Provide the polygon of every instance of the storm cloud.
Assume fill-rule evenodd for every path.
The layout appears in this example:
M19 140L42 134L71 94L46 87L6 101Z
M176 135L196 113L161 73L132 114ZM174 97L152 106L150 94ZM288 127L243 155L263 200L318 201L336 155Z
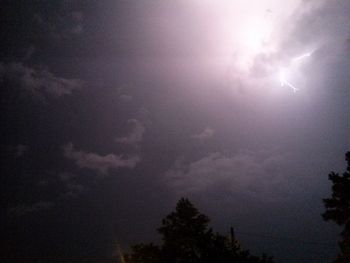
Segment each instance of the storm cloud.
M349 96L350 36L350 3L346 0L303 0L173 1L78 1L38 1L34 3L7 1L1 9L2 22L0 33L2 41L0 71L2 124L1 145L5 150L3 166L5 212L6 244L15 244L9 251L17 251L11 256L24 255L20 262L82 262L87 258L101 262L117 261L115 253L115 238L125 248L134 243L155 240L155 230L163 216L173 208L178 197L188 197L212 219L213 227L225 233L232 225L242 232L252 232L250 236L238 236L239 240L256 254L266 252L282 262L330 262L336 255L338 229L322 221L322 199L329 195L330 187L327 177L330 170L340 171L344 168L343 157L350 146ZM284 241L294 238L305 241L326 241L329 247ZM279 240L266 238L262 240L259 236L286 238Z

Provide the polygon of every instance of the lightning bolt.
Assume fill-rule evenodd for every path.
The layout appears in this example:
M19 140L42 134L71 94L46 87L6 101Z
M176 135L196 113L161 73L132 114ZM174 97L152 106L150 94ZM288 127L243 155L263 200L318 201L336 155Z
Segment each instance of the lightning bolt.
M287 74L287 70L286 68L284 69L280 69L279 74L280 83L281 87L287 86L287 87L291 88L294 93L295 93L300 90L297 88L292 84L288 81L286 76ZM313 51L306 53L292 59L291 60L291 66L292 68L293 64L300 62L307 58L311 56Z
M307 52L309 53L306 53L300 56L293 58L292 62L296 62L304 59L311 56L312 52Z
M280 70L280 74L279 72L280 77L280 81L281 87L287 86L291 88L294 93L296 93L299 89L297 88L292 84L286 80L286 73L285 71L287 70Z
M299 92L299 89L295 87L295 86L290 83L286 81L285 82L284 84L292 89L292 90L295 94L298 90Z

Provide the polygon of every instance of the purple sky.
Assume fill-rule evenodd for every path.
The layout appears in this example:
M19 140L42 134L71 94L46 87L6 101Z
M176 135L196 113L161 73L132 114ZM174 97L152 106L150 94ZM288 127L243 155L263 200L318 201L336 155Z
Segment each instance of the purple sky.
M2 219L5 224L9 260L16 262L11 253L22 255L21 261L32 262L81 262L85 258L108 262L114 261L116 239L124 249L136 242L157 240L156 230L164 216L173 209L177 200L182 196L190 198L199 209L211 218L213 228L225 234L234 225L239 240L254 253L266 252L281 262L328 262L336 255L339 228L322 221L320 214L324 211L322 200L331 193L327 175L331 170L340 171L344 169L344 153L350 149L349 94L350 40L350 2L345 0L235 1L192 0L164 1L92 1L4 1L2 10L0 71L2 124L3 172L2 192L6 202ZM260 236L289 238L293 240L266 238ZM307 242L323 242L328 244L307 244ZM10 244L18 244L15 251ZM299 89L294 93L291 85Z

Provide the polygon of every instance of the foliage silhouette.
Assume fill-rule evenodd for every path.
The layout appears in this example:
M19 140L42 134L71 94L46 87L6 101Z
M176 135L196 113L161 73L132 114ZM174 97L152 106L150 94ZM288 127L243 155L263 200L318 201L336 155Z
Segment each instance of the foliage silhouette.
M326 210L322 215L325 221L329 221L330 220L341 226L345 226L341 233L342 240L339 243L340 248L341 252L335 261L337 263L341 263L350 262L350 152L346 153L347 168L341 177L339 174L332 172L329 175L329 180L331 180L333 184L332 187L332 196L329 198L323 200Z
M248 250L243 250L237 241L234 237L233 228L230 237L224 236L214 232L209 226L210 219L198 211L188 199L182 198L178 201L175 211L171 213L162 220L162 226L157 230L162 236L162 242L160 246L157 246L152 243L146 244L139 244L131 247L131 253L125 256L125 262L130 263L157 263L161 262L172 263L207 263L211 262L224 263L229 262L236 263L273 263L272 258L265 255L258 257L251 255Z

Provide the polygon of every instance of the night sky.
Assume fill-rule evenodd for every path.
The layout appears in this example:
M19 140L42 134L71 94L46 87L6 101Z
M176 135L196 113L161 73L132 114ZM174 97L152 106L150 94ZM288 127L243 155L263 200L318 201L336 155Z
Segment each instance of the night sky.
M138 242L158 241L157 229L163 217L173 210L179 197L188 197L199 210L209 216L212 228L226 235L232 225L241 244L256 254L267 253L280 262L330 262L338 252L337 243L340 229L322 220L321 213L325 211L321 199L329 196L331 185L327 176L330 171L343 171L345 167L344 155L350 148L350 1L346 0L236 0L176 0L26 1L0 1L1 168L1 214L2 252L5 262L118 262L117 245L126 251L129 246Z

